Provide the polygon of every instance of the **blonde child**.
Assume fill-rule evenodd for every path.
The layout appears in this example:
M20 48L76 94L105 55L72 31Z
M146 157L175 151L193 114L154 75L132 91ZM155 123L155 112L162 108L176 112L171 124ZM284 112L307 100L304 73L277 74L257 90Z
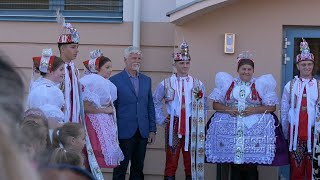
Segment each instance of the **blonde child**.
M83 156L79 153L72 151L68 151L64 148L59 147L59 148L54 149L54 150L51 155L49 162L51 164L67 164L76 166L84 168L83 167L84 161Z
M54 130L53 135L52 147L55 148L63 148L67 151L73 151L80 154L84 147L85 143L85 135L84 130L81 125L82 124L76 123L65 123L64 125Z
M34 162L38 162L43 152L46 150L47 144L48 131L46 127L35 121L31 120L25 120L27 121L23 121L20 127L21 139L22 146L23 148L27 153L30 159L34 161Z
M47 135L47 147L45 148L49 149L51 146L51 141L48 140L50 139L49 132L49 128L48 121L41 109L35 108L30 108L32 109L28 109L23 115L23 119L22 123L26 121L34 121L40 125L44 126L47 130L48 134Z

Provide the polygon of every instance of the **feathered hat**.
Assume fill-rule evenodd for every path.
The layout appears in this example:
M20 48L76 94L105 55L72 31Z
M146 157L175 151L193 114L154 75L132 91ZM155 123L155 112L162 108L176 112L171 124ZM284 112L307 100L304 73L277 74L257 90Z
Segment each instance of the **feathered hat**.
M96 73L100 71L99 67L100 61L100 57L104 55L103 54L100 49L96 49L98 50L94 50L90 52L89 57L90 59L83 62L83 63L87 70L88 70L92 73Z
M189 52L189 46L187 42L183 41L180 46L179 52L180 50L180 52L175 53L174 56L174 61L191 61L191 58Z
M296 63L298 63L302 61L314 61L314 55L310 52L310 48L309 48L308 44L304 38L302 38L302 42L300 44L300 51L301 53L296 56Z
M63 28L62 31L59 36L58 40L58 44L69 44L73 43L78 44L80 39L80 37L78 31L70 24L72 23L65 23L65 19L63 15L59 12L59 8L56 13L56 19L58 23L58 24L62 25Z

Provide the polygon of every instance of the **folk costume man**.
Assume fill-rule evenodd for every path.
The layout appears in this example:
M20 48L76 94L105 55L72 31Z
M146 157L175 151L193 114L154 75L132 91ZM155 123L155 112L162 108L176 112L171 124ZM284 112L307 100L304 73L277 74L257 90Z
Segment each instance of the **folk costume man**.
M281 119L284 132L285 130L285 135L288 135L290 156L291 180L302 179L312 180L312 152L314 135L313 131L317 114L316 110L317 102L319 98L319 82L313 77L314 61L314 55L311 53L307 42L304 39L300 44L300 48L301 54L298 54L296 58L296 66L299 72L299 75L294 77L291 81L287 83L283 90L281 110Z
M78 52L78 45L80 37L76 29L72 27L71 23L65 23L64 17L61 14L57 13L57 21L62 24L63 28L62 32L59 36L58 41L58 46L60 53L60 57L65 63L65 79L61 86L61 90L64 92L66 104L64 110L65 108L65 113L66 119L70 119L68 120L75 123L79 122L80 116L80 108L79 75L79 71L75 66L73 60L75 60L77 56Z
M157 87L153 96L156 112L156 120L158 124L165 126L166 150L166 155L165 178L163 179L171 180L175 179L175 174L178 166L178 162L181 148L183 154L186 179L204 179L204 144L205 132L204 128L205 124L205 88L201 81L189 75L191 60L189 53L189 48L187 43L183 42L180 47L180 51L174 55L174 66L177 72L170 77L163 80ZM162 99L165 101L168 116L165 115L162 109L163 105Z

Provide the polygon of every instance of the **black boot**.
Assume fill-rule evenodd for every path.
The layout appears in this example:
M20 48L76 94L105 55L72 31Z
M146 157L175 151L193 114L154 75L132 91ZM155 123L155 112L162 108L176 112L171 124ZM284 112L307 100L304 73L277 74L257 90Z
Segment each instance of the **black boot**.
M186 176L186 180L192 180L192 176L188 175L190 176Z
M164 176L164 180L175 180L175 176Z

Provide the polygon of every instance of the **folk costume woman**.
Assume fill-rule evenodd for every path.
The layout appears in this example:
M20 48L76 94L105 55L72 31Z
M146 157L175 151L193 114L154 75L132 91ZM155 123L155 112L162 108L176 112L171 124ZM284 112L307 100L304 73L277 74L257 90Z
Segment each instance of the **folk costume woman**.
M65 103L64 96L62 92L59 88L59 83L63 82L64 76L64 62L58 57L52 55L52 49L43 49L42 56L38 57L33 57L33 64L34 70L32 76L32 80L30 86L30 91L27 104L29 109L34 108L38 108L42 110L48 120L49 128L51 130L62 125L65 121L65 116L63 112L63 108ZM35 81L33 81L34 72L39 72L41 76Z
M213 99L213 109L217 111L212 117L208 125L206 144L206 154L208 162L217 163L231 163L231 180L242 179L258 179L257 164L268 165L280 165L287 164L286 153L280 154L286 151L285 144L282 148L275 143L281 144L281 140L276 140L276 133L280 138L282 131L275 129L280 125L276 116L270 113L275 111L278 100L275 90L276 86L276 82L272 75L264 75L258 78L253 78L254 68L254 63L251 54L245 52L238 57L238 67L237 71L240 76L233 78L230 74L223 72L217 72L215 82L216 86L208 98Z
M113 102L117 97L115 85L108 80L111 74L111 60L103 55L99 49L94 51L90 52L90 60L89 60L83 62L90 74L86 75L80 79L83 94L85 117L85 124L90 143L96 160L100 168L113 168L119 165L124 158L123 154L119 146L118 137L116 118L114 109ZM89 158L89 165L90 163L90 156Z

